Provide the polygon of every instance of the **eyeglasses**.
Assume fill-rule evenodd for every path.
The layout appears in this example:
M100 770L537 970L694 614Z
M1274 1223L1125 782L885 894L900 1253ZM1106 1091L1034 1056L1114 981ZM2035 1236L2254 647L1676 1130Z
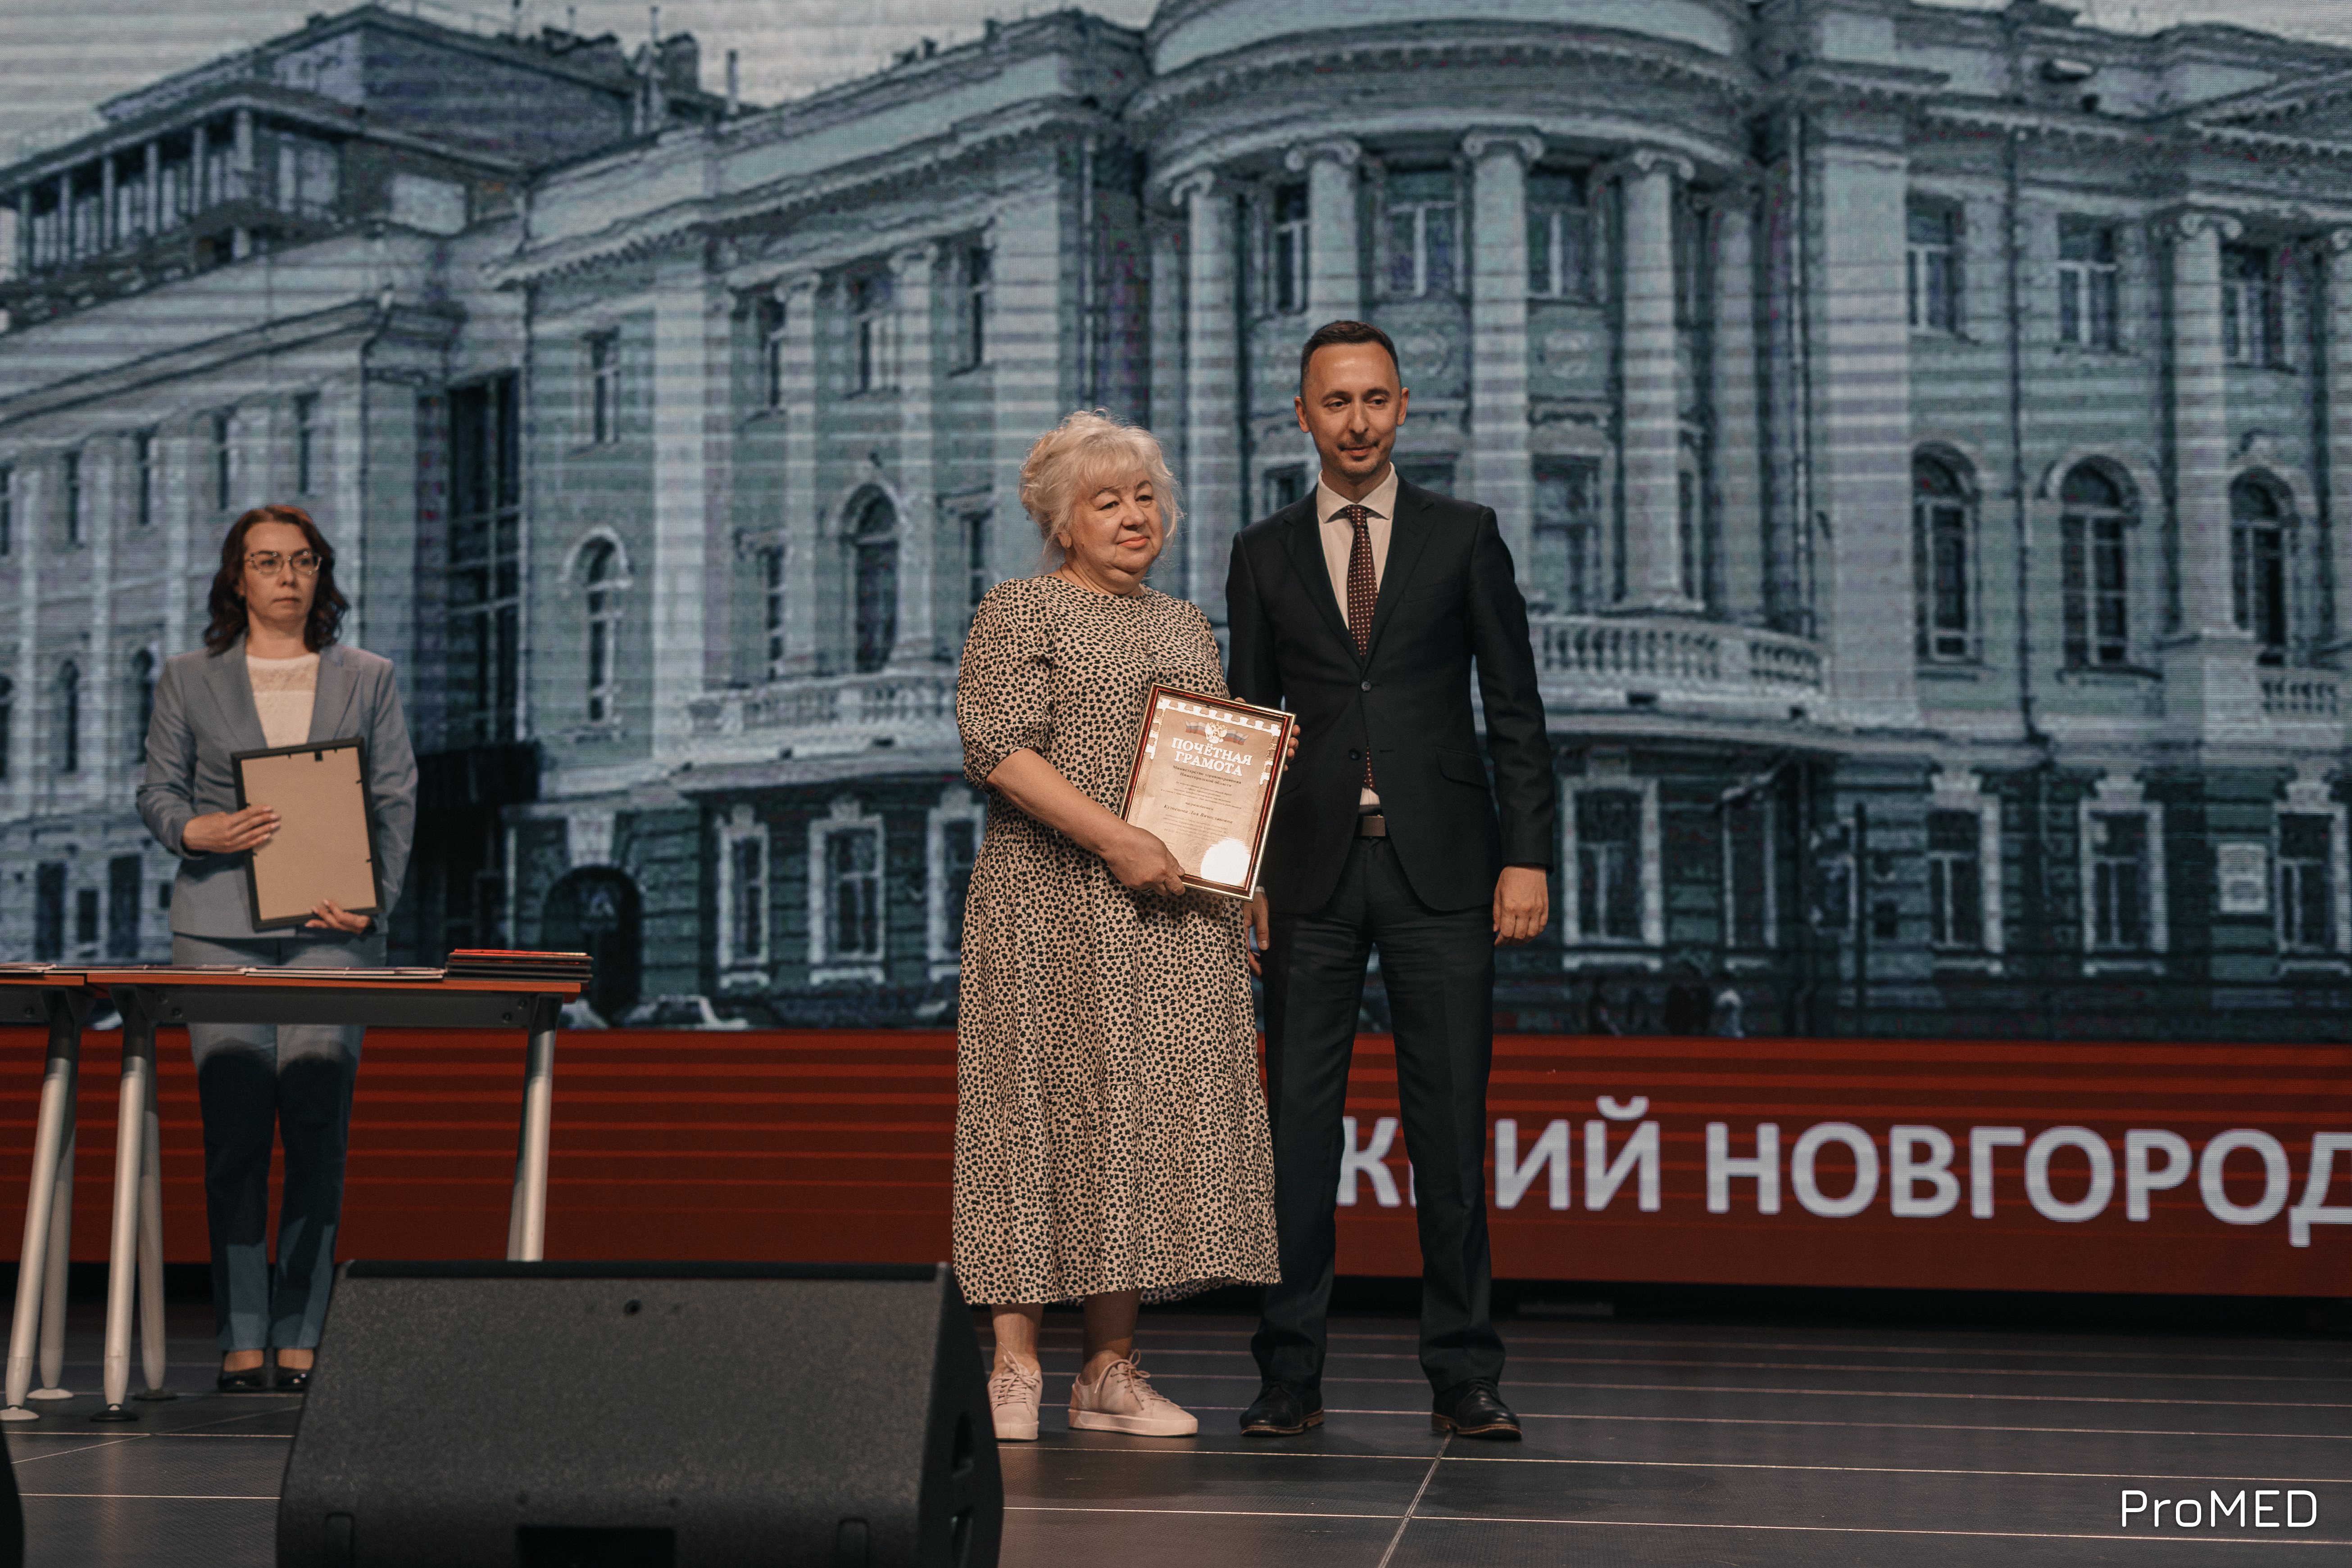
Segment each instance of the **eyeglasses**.
M289 562L297 574L305 576L314 575L321 567L324 558L315 552L306 550L289 556L276 552L249 552L245 558L247 566L264 576L275 576Z

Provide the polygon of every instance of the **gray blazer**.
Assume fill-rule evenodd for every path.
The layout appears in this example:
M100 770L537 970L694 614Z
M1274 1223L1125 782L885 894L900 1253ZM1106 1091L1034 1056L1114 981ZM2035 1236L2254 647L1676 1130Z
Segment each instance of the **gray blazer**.
M182 844L185 825L196 816L238 809L231 754L268 747L253 696L241 637L218 657L199 649L167 659L156 688L147 742L145 777L136 798L142 819L156 839L184 861L173 888L170 926L174 933L247 940L294 934L289 931L257 932L253 929L244 854L191 855ZM320 650L310 741L360 737L366 746L379 883L385 916L397 901L413 840L418 774L390 660L355 648L331 644ZM379 915L373 931L380 932L387 921ZM331 934L302 931L307 939Z

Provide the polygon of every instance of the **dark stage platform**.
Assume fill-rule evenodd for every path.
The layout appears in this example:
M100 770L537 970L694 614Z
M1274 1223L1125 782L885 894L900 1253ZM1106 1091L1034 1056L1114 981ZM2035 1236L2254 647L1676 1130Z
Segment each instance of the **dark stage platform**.
M1505 1388L1528 1423L1520 1446L1441 1440L1431 1434L1408 1321L1359 1317L1338 1324L1326 1427L1299 1439L1245 1443L1233 1424L1255 1385L1242 1319L1166 1313L1146 1321L1145 1363L1160 1386L1203 1418L1199 1438L1157 1440L1067 1433L1058 1408L1076 1363L1076 1318L1049 1317L1045 1436L1002 1448L1007 1488L1006 1568L1237 1568L1254 1564L1380 1568L1571 1563L2054 1565L2245 1563L2267 1549L2285 1563L2352 1561L2352 1343L2328 1338L2186 1336L1523 1321L1505 1326L1513 1356ZM271 1562L275 1496L299 1398L205 1394L150 1406L135 1427L95 1427L98 1310L76 1306L65 1386L82 1392L57 1415L5 1428L27 1519L28 1561L47 1568L258 1568ZM208 1309L173 1308L173 1382L190 1390L211 1380ZM2247 1522L2151 1525L2155 1500L2232 1500L2244 1491ZM790 1419L713 1382L713 1420ZM2150 1508L2120 1523L2126 1491L2147 1494Z

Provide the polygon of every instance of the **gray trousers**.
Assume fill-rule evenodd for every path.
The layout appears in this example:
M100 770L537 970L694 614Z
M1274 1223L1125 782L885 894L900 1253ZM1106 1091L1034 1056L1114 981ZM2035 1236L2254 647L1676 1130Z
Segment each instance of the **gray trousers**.
M362 1026L191 1024L190 1032L202 1110L210 1257L219 1347L224 1352L317 1346L331 1280L344 1178L352 1087L364 1032ZM384 940L380 929L362 937L299 931L276 939L228 939L174 934L173 958L180 965L228 964L294 968L373 967L383 963ZM284 1143L285 1171L275 1269L268 1260L268 1194L274 1139Z

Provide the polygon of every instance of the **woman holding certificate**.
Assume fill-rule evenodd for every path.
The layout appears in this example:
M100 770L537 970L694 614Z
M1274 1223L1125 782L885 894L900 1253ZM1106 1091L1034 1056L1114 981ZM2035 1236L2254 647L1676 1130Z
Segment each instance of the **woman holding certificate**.
M250 860L278 832L281 816L266 802L240 805L236 754L353 737L362 742L378 910L388 913L396 900L412 837L417 774L390 661L335 642L347 601L335 585L333 550L302 510L268 505L240 516L224 538L203 650L169 658L156 686L138 809L152 836L182 860L170 901L174 964L306 968L373 967L383 964L383 919L320 900L303 923L257 930ZM334 1265L352 1087L363 1029L341 1026L190 1025L203 1116L207 1215L223 1390L268 1386L267 1351L275 1347L277 1388L307 1386ZM284 1142L285 1178L274 1271L266 1258L268 1186L274 1133Z
M1271 1168L1238 900L1191 887L1167 844L1122 817L1147 696L1158 685L1216 700L1227 694L1209 623L1198 607L1143 584L1179 513L1164 457L1149 433L1079 412L1034 444L1022 469L1021 498L1058 565L1043 576L1002 582L981 602L963 654L956 704L969 780L987 794L987 826L967 900L961 964L954 1215L954 1264L967 1300L992 1307L997 1351L991 1388L998 1437L1034 1438L1042 1385L1036 1336L1046 1303L1084 1300L1085 1364L1069 1394L1071 1426L1166 1436L1195 1433L1197 1421L1151 1387L1132 1354L1138 1306L1227 1284L1276 1279Z

